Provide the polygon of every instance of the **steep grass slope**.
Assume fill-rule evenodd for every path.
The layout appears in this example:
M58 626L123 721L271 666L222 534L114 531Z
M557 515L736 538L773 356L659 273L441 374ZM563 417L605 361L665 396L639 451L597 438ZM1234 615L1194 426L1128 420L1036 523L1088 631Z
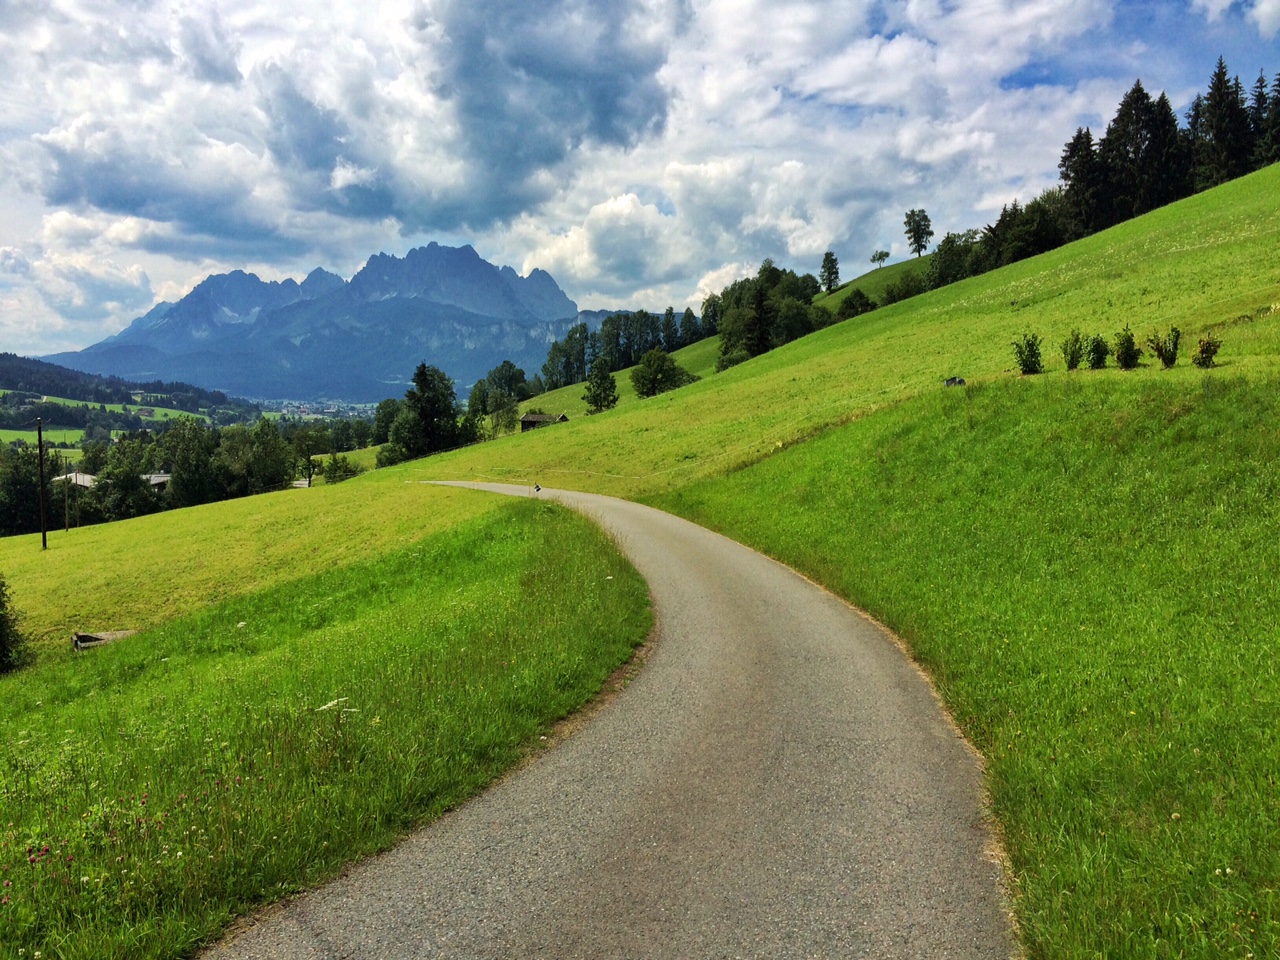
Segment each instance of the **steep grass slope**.
M452 492L410 484L381 471L330 487L284 491L102 525L49 533L49 549L41 552L39 535L0 539L0 567L8 581L15 605L26 614L25 627L46 655L69 650L73 631L148 628L230 598L306 577L320 569L346 566L413 543L491 511L494 507Z
M1007 839L1016 883L1016 911L1030 956L1204 957L1280 955L1280 854L1277 847L1280 677L1272 664L1280 630L1280 260L1279 166L1050 254L850 321L670 395L547 431L406 466L407 475L518 477L639 497L680 512L783 559L870 610L902 633L987 761L993 805ZM1110 336L1129 324L1139 337L1180 326L1185 345L1178 368L1065 372L1055 347L1072 327ZM1025 330L1044 336L1050 373L1034 380L1013 376L1010 341ZM1220 368L1206 373L1187 364L1197 336L1211 329L1224 341ZM943 376L967 376L966 390L944 389Z
M582 398L586 388L586 383L579 383L543 393L521 404L521 413L536 409L552 414L566 413L570 418L587 416L587 404ZM719 337L711 337L674 352L671 356L681 367L698 377L705 377L714 374L719 354ZM639 400L631 380L631 373L634 368L627 368L614 373L620 407Z
M1026 330L1045 337L1049 369L1063 367L1055 347L1073 326L1110 336L1130 323L1141 340L1154 330L1179 325L1189 349L1204 330L1218 329L1226 343L1220 356L1224 369L1254 377L1280 370L1274 325L1257 321L1280 299L1280 166L1275 166L1075 244L839 324L675 392L622 406L600 415L436 457L405 468L406 476L530 480L629 496L649 496L734 469L823 429L939 386L945 377L960 375L972 380L1000 376L1012 367L1011 340Z
M1068 373L934 392L798 445L730 476L700 483L665 497L661 504L778 557L871 612L899 633L931 674L964 731L986 757L988 782L1017 880L1017 913L1032 957L1280 956L1279 788L1280 744L1275 725L1280 679L1274 660L1280 630L1280 378L1249 379L1187 370L1175 376L1099 377Z
M928 275L932 253L916 258L916 257L870 271L852 280L846 281L830 294L821 294L813 301L835 313L839 305L855 289L859 289L872 300L878 303L882 302L887 287L907 276Z

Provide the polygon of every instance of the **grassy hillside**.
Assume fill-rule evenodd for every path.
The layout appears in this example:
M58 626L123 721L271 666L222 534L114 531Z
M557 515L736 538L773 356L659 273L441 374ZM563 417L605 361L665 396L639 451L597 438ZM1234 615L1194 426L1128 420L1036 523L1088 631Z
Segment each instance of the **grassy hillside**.
M522 413L534 408L553 414L565 413L571 418L587 416L587 404L582 398L586 388L585 382L546 392L521 404ZM672 356L680 366L696 376L703 377L714 374L719 354L719 337L711 337L674 352ZM632 367L614 373L619 398L619 407L638 401L631 379Z
M1018 917L1032 957L1280 956L1279 790L1280 744L1274 727L1280 684L1273 662L1280 631L1280 429L1280 377L1258 380L1187 370L1168 376L1099 378L1065 373L1029 380L1004 379L966 390L936 391L779 453L743 471L669 494L660 504L768 552L850 599L898 632L929 671L963 730L986 758L987 780L1018 882Z
M1280 302L1280 261L1273 256L1280 239L1280 167L1274 167L1067 247L921 296L832 327L677 391L559 426L428 459L410 469L414 477L530 479L628 496L649 496L739 467L823 429L937 387L955 374L973 380L1006 375L1012 366L1011 340L1026 330L1045 337L1049 370L1063 369L1057 345L1073 327L1110 336L1129 323L1141 339L1157 328L1179 325L1188 348L1206 329L1218 329L1225 343L1220 358L1224 370L1253 377L1280 371L1280 350L1271 305ZM1146 367L1137 375L1161 375Z
M647 587L598 530L576 515L543 503L452 496L413 485L403 490L419 509L387 527L401 535L341 567L311 559L305 538L280 531L300 552L293 576L272 586L255 585L115 645L44 663L0 681L0 808L1 954L74 958L183 956L239 912L332 876L349 860L385 847L410 826L457 803L520 758L552 723L587 700L648 631ZM333 538L344 534L343 515L326 514ZM175 577L144 585L163 594ZM402 491L373 488L388 500Z
M128 408L135 413L140 409L151 409L155 416L143 418L144 422L149 421L166 421L182 416L192 417L208 423L208 417L200 413L192 413L176 409L160 407L144 404L133 404ZM45 402L77 407L87 405L96 408L104 405L109 412L123 412L124 404L108 404L100 405L69 399L50 396L43 397Z
M46 443L65 443L78 445L83 437L84 431L79 429L67 429L54 427L43 430L43 436ZM0 443L10 443L20 440L35 448L38 435L36 430L20 430L0 429ZM77 450L74 455L78 457L79 453Z
M0 567L11 587L15 605L26 613L28 631L49 651L69 648L72 633L78 630L138 629L152 627L212 604L305 577L317 569L346 566L417 541L488 512L495 507L403 482L384 471L328 487L277 492L114 523L49 533L49 550L41 552L38 534L0 539Z
M871 299L878 303L882 302L885 290L890 284L899 280L907 275L927 274L932 254L928 254L918 258L913 258L870 271L854 279L844 283L830 294L820 294L813 302L824 306L834 314L840 304L855 288L860 289Z
M1280 680L1271 664L1279 633L1280 482L1280 165L1049 254L849 321L682 390L559 427L434 458L403 468L411 476L519 478L638 497L703 521L786 561L864 606L902 634L987 762L988 784L1014 867L1019 921L1030 956L1255 957L1280 955L1280 858L1276 845L1280 743L1273 731ZM1178 368L1066 372L1056 346L1073 327L1110 336L1129 323L1140 338L1177 324L1185 344ZM1049 374L1033 380L1013 375L1010 341L1026 330L1045 337ZM1197 337L1210 329L1224 341L1219 369L1206 373L1187 365ZM967 390L942 388L950 374L969 378Z

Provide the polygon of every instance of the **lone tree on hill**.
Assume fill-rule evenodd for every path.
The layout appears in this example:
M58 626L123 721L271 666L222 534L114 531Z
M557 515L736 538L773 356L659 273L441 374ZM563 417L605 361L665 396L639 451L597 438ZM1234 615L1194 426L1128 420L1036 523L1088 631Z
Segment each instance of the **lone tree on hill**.
M839 270L837 256L831 251L827 251L824 255L820 270L820 280L825 291L829 294L839 285Z
M870 261L879 269L887 260L889 256L889 251L883 250L877 250L871 256Z
M906 235L908 239L910 248L918 257L927 249L929 241L934 234L930 219L925 210L921 209L914 209L907 211L904 222Z
M583 399L588 405L588 412L592 414L613 408L618 402L616 382L609 368L606 357L601 356L595 359L592 365Z
M659 348L654 348L646 353L632 371L631 376L638 397L647 398L671 390L695 381L697 378L683 369L667 354Z

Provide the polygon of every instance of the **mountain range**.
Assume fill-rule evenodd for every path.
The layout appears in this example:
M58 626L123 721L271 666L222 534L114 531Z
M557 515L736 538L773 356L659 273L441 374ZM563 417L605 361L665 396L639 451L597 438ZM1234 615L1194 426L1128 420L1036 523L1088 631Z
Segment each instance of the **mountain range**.
M379 252L349 280L319 268L302 280L266 281L240 270L208 277L177 303L162 302L119 333L81 351L56 354L42 358L84 372L117 376L133 381L177 380L250 398L373 402L402 393L420 361L442 368L465 390L506 358L532 375L542 367L550 344L581 319L576 305L545 270L534 269L524 278L508 266L498 267L482 259L471 246L447 247L433 242L398 257ZM594 326L600 318L593 312L580 315Z

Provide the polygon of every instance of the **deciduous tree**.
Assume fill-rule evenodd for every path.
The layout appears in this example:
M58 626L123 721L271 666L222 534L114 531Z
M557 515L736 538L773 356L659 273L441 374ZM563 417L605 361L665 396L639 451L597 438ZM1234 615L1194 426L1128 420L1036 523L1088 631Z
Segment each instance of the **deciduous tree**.
M599 357L593 364L583 397L588 406L588 412L592 414L613 408L618 402L616 382L605 357Z
M912 209L907 212L904 219L905 231L909 244L910 249L919 257L928 247L929 241L934 234L928 214L922 209Z

